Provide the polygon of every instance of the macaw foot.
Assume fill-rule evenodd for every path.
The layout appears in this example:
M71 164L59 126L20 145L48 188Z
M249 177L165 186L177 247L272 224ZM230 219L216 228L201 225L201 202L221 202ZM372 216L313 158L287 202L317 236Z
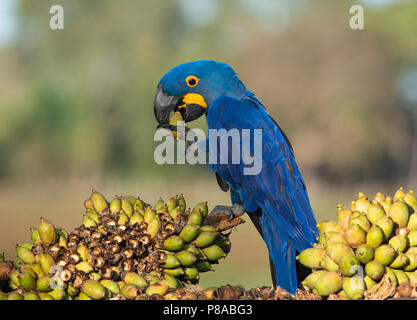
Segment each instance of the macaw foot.
M209 216L211 216L219 214L224 214L228 216L230 221L231 220L236 216L242 216L245 212L245 211L244 207L238 204L234 204L231 206L227 206L219 205L215 206L211 212L210 211Z

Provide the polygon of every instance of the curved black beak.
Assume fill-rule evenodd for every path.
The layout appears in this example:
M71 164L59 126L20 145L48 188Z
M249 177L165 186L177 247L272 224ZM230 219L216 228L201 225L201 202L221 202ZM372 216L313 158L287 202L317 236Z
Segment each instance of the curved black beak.
M154 111L155 117L159 124L169 124L169 118L171 111L173 111L182 100L182 96L171 96L166 93L163 89L162 85L160 84L156 93L154 100Z
M170 115L172 111L180 111L185 122L189 122L197 119L207 112L207 105L204 99L201 95L195 93L191 93L179 96L170 96L164 91L163 86L159 83L157 92L155 96L154 103L154 111L156 119L160 125L164 125L169 124Z

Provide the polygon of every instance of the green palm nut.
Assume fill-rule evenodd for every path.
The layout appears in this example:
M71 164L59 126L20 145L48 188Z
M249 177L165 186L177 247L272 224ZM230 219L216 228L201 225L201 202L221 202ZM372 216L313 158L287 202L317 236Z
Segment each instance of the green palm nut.
M166 269L165 268L164 273L172 276L177 277L184 275L184 271L183 268L179 267L171 269Z
M372 279L376 281L379 281L383 277L385 273L385 269L384 265L379 262L375 260L368 262L365 266L365 273Z
M94 300L92 299L88 296L82 292L80 292L78 296L74 299L77 300Z
M18 245L18 246L26 248L30 250L33 248L34 244L33 242L25 242Z
M37 293L35 292L28 292L24 294L24 300L40 300L40 299Z
M171 236L167 238L164 242L164 246L167 250L177 252L175 251L180 251L184 246L184 240L180 237L177 235L171 235Z
M184 270L184 275L186 279L191 280L198 280L199 278L199 272L197 268L195 267L185 267Z
M54 260L50 254L45 252L41 252L39 256L39 262L45 274L48 274L51 270L51 268L55 265L55 261Z
M398 269L391 269L395 274L396 276L398 285L409 282L409 278L406 273L402 270Z
M147 206L145 212L144 217L144 221L149 224L155 217L158 214L149 206Z
M219 234L219 232L207 231L203 231L205 232L201 232L193 242L198 248L203 248L208 246L211 245Z
M415 195L413 190L410 190L409 193L408 193L405 195L403 197L404 202L411 208L414 210L417 210L417 197Z
M24 296L21 294L17 292L10 292L8 295L7 301L8 300L24 300Z
M361 192L359 192L358 195L358 197L355 202L356 206L356 210L362 213L366 213L368 208L370 204L370 202L365 195Z
M103 195L102 195L93 189L92 192L91 198L93 205L94 210L98 213L100 214L107 210L108 208L108 204L106 200Z
M327 271L325 270L317 270L319 271L315 271L310 274L303 280L302 285L309 288L309 289L313 290L318 279L323 275L327 273Z
M130 218L133 214L133 206L129 199L128 199L125 197L121 197L121 208L124 213Z
M377 219L377 220L375 223L375 225L379 226L382 230L384 234L385 238L385 240L389 239L394 229L394 223L391 217L387 216L385 216Z
M188 223L190 224L185 225L179 235L186 243L188 243L192 241L198 236L199 230L200 227L197 225L192 223Z
M356 211L352 213L349 220L349 225L356 224L366 231L370 230L371 224L366 215L358 211Z
M336 271L328 271L319 277L315 283L314 287L313 292L320 295L321 296L329 296L330 294L339 292L342 288L342 279L338 272Z
M356 224L350 224L347 230L346 231L345 235L347 243L353 248L357 248L360 245L365 243L367 234L366 232L360 225Z
M176 256L172 254L167 254L167 257L165 261L161 266L167 269L174 269L181 265L180 264L180 263Z
M100 281L100 284L104 287L110 292L113 294L117 294L120 293L120 289L117 283L114 281L108 279L104 279Z
M402 234L398 234L390 239L388 243L389 245L399 252L403 253L407 249L409 244L407 236L406 236Z
M365 289L365 284L364 279L362 276L358 276L350 277L345 276L343 279L343 290L348 298L356 300L357 299L362 299L364 295Z
M144 219L141 213L140 213L136 211L132 216L133 217L130 217L129 223L133 225L134 224L136 223L139 224L144 221Z
M397 225L401 227L402 226L406 226L408 222L409 218L409 209L406 203L401 199L394 201L388 213L388 214Z
M163 300L180 300L178 296L178 295L175 294L175 293L167 292L169 293L165 294L163 298L165 299Z
M410 263L408 256L406 254L400 253L394 260L390 265L391 269L392 268L400 269L404 267Z
M404 271L410 272L416 270L417 266L417 254L406 253L405 255L407 256L409 260L409 264L405 265L403 268Z
M185 211L186 209L186 202L184 197L182 193L181 193L179 197L178 198L178 205L182 211Z
M122 205L120 197L116 196L110 203L109 208L111 213L116 214L120 212L122 208Z
M341 226L337 222L333 221L323 221L318 224L317 227L320 233L324 233L332 231L342 233L344 232Z
M13 270L10 274L10 282L17 287L19 287L20 286L19 277L20 272L17 270Z
M352 211L344 207L339 207L337 213L337 219L339 224L342 228L343 229L347 229L349 223L349 219L352 212Z
M164 205L168 206L167 207L167 209L169 213L174 210L177 206L177 197L173 197L169 198L169 199L165 201Z
M91 272L89 275L90 279L98 281L100 281L101 277L101 275L99 273L95 272Z
M64 289L59 287L56 287L56 288L49 292L47 293L55 300L64 300L66 296L66 293Z
M138 199L140 198L136 199L133 205L134 212L135 211L139 211L144 212L145 206L144 202L140 199Z
M207 202L201 202L195 206L191 212L191 214L192 214L196 212L200 212L204 220L207 217L208 213L208 207Z
M157 294L161 296L165 295L168 292L169 288L168 282L165 280L161 280L149 286L146 290L146 294L150 296L154 294Z
M152 239L153 238L157 235L157 234L161 228L161 221L159 217L157 216L155 216L149 223L147 229L148 232Z
M34 271L31 266L33 266L28 264L23 264L20 268L21 273L25 273L24 272L28 273L34 277L36 278L37 276L35 272Z
M408 237L408 239L410 247L416 247L417 245L417 230L414 230L410 232L407 237Z
M128 272L123 275L123 280L125 284L131 284L136 286L139 288L143 288L147 286L148 284L144 277L135 272Z
M19 275L19 281L22 288L26 291L30 291L35 289L36 287L36 279L30 273L24 272Z
M95 280L89 280L85 281L81 289L82 292L94 300L98 300L103 299L106 295L106 288L99 282Z
M403 198L405 195L404 188L402 187L400 187L395 193L393 199L395 200L393 201Z
M225 257L226 255L222 249L222 248L217 245L214 244L210 246L203 249L202 249L204 253L210 261L216 261L220 259Z
M216 232L218 231L217 228L211 225L205 224L206 225L202 225L200 228L200 233L204 231L211 231Z
M88 274L89 273L93 272L93 266L87 261L82 261L75 265L75 267L77 270L82 271Z
M326 252L332 259L334 261L338 264L340 263L341 259L344 255L352 253L351 249L347 244L338 242L332 242L325 244L325 250Z
M398 254L395 249L388 245L381 245L381 246L375 249L375 255L374 259L384 265L387 266L391 264L397 256Z
M122 212L120 213L119 213L117 222L119 226L120 225L126 225L129 221L129 217L126 213ZM126 201L128 201L127 199Z
M51 223L43 218L42 219L41 217L40 222L38 229L39 235L42 243L48 245L55 243L55 242L57 238L55 229L52 223Z
M17 256L25 263L30 264L35 263L35 256L30 249L27 248L22 246L18 246L16 249Z
M416 211L410 215L409 220L407 226L407 228L411 231L417 231L417 211Z
M89 209L85 212L87 213L86 215L91 218L91 219L97 223L98 223L99 219L99 216L95 210L91 210Z
M135 286L136 285L125 285L121 287L121 293L124 298L128 300L134 300L138 297L140 293L140 289Z
M36 284L36 289L37 291L48 292L52 290L51 286L50 288L51 278L48 276L43 276L39 278L38 277Z
M385 239L385 235L383 230L377 225L373 225L369 230L367 233L366 238L366 244L373 248L374 249L378 247L383 243Z
M411 247L406 251L407 255L409 253L413 254L417 254L417 247Z
M367 290L371 289L373 286L377 284L378 283L367 275L365 275L364 280L365 286ZM395 277L395 274L394 275Z
M165 273L163 276L163 279L167 281L169 289L177 289L180 285L180 284L177 278L168 274Z
M308 268L315 269L319 269L321 268L320 263L324 258L326 256L326 252L324 249L320 248L308 248L304 250L295 258L301 263L301 264Z
M320 243L333 242L345 242L346 244L346 239L344 235L338 232L330 231L331 232L327 232L320 235L319 240ZM347 230L347 225L346 228Z
M179 251L176 255L176 257L183 267L184 266L190 266L194 264L197 260L197 256L192 253L186 250L181 250L183 251Z
M334 262L328 255L324 255L326 256L319 262L321 268L326 270L329 271L334 271L339 269L339 265Z
M411 283L414 281L416 284L417 282L417 272L406 272L406 274L408 277Z
M164 200L160 197L159 199L154 206L154 208L156 211L160 209L164 206Z
M339 264L339 269L343 276L351 277L358 273L360 266L360 261L352 254L348 254L344 256L343 256Z
M88 259L88 248L84 245L79 245L77 248L77 252L80 256L81 260L86 262Z
M97 227L97 223L88 215L84 215L83 218L83 224L85 228L88 228Z
M30 230L31 232L31 240L36 244L41 243L41 241L38 229L31 228Z
M385 212L388 213L393 203L392 199L390 197L386 197L386 199L382 201L380 201L380 203L383 207Z
M40 300L54 300L54 298L47 293L45 292L38 292L38 293Z
M370 246L367 244L363 244L357 248L356 251L355 255L358 260L363 264L365 264L374 259L374 249Z
M175 221L176 219L179 215L180 215L184 213L180 206L177 206L177 207L170 211L169 214Z
M398 284L397 276L396 275L393 271L394 270L388 267L384 268L386 269L386 275L387 275L389 280L394 287L396 287Z
M188 218L188 222L197 225L201 225L204 219L204 218L201 211L202 210L190 213L189 217Z
M385 211L383 207L378 201L375 200L374 199L368 208L366 215L369 221L373 224L381 217L385 216L386 215Z
M205 272L212 271L213 269L211 265L208 261L198 261L194 264L200 273L201 272Z
M77 296L80 292L80 290L78 288L76 289L70 285L68 285L68 287L66 291L68 295L69 295L73 297Z
M151 271L151 272L144 275L145 280L147 281L149 285L151 285L159 281L160 280L160 276L158 272L154 271Z

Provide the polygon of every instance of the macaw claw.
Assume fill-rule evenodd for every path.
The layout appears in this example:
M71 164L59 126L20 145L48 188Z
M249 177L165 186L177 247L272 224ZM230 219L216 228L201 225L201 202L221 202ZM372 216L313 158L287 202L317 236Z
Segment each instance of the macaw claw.
M218 205L213 208L213 209L209 214L209 216L215 216L213 215L223 214L228 216L230 221L231 220L237 216L242 216L245 212L245 211L244 207L238 204L234 204L231 206Z

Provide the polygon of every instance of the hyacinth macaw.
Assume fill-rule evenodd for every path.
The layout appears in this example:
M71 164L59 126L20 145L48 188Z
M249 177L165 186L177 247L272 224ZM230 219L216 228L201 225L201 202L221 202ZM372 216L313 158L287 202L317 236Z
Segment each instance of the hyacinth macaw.
M269 253L272 279L274 286L278 285L292 293L295 292L306 271L296 260L297 253L312 246L318 234L314 215L310 205L306 187L294 158L292 147L286 135L271 117L259 99L244 86L233 69L227 63L205 60L181 64L168 71L159 82L154 102L155 117L161 126L168 125L170 115L174 111L180 111L185 122L192 121L206 114L208 129L262 129L262 168L257 175L245 175L243 171L245 166L242 161L238 164L210 164L210 169L215 172L219 186L224 191L230 190L232 206L216 206L210 214L225 213L231 216L240 215L246 212L265 242Z

